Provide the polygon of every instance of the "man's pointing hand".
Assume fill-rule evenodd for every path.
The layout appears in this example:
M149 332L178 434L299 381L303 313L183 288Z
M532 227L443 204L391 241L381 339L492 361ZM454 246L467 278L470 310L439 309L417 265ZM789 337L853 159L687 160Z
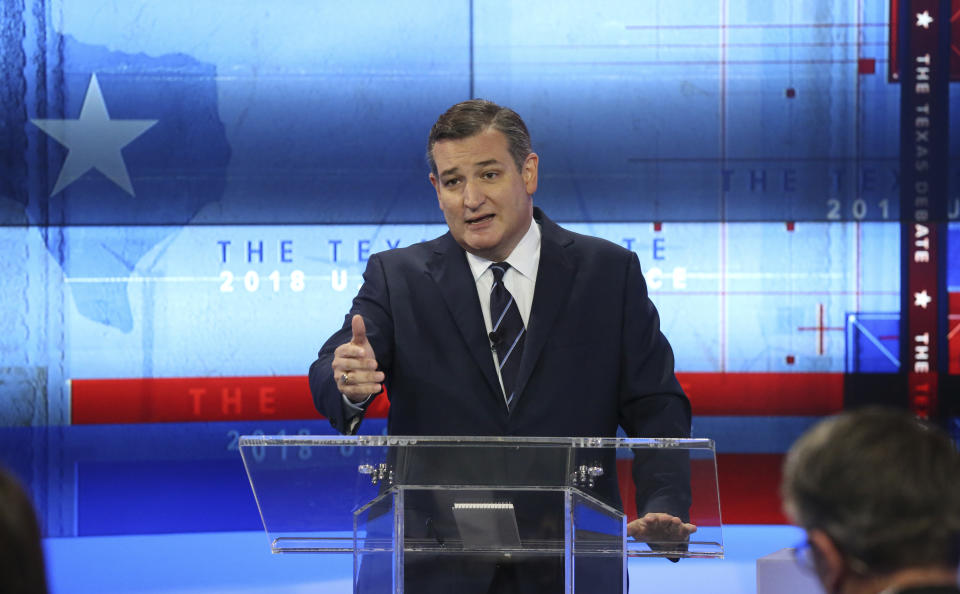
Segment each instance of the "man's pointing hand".
M343 344L336 348L332 365L335 380L341 393L354 402L361 402L373 394L379 393L383 389L381 385L385 377L383 372L379 371L374 352L366 336L366 330L362 316L354 315L351 321L352 331L351 341Z

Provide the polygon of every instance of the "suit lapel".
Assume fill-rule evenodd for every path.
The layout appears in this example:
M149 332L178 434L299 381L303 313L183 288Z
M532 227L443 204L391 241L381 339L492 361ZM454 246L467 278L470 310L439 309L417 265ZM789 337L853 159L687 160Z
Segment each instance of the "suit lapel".
M516 391L519 399L523 399L523 391L529 379L554 326L555 321L568 299L575 272L574 266L565 252L565 248L573 242L573 238L564 230L548 219L539 209L535 209L535 217L541 224L541 243L540 258L534 294L522 359L518 373Z
M475 282L462 250L449 233L442 237L431 259L427 263L428 274L432 277L452 316L458 330L474 360L481 370L492 392L502 399L502 392L496 373L481 310Z

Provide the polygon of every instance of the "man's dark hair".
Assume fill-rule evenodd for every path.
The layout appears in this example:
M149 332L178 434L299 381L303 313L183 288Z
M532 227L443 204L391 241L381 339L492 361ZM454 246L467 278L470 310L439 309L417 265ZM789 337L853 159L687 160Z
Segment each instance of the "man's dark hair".
M41 541L41 536L32 503L18 481L0 466L0 592L18 592L34 594L43 594L47 593L46 573Z
M782 487L786 507L797 523L807 530L820 529L832 539L840 551L853 560L861 573L880 574L911 567L957 567L960 557L960 455L946 433L902 411L873 407L844 413L821 422L802 436L792 447L785 460Z
M511 109L483 99L472 99L454 105L438 118L430 132L427 149L427 159L431 172L435 175L439 174L432 154L432 150L436 142L444 140L457 140L471 137L484 131L490 127L507 136L508 148L519 172L528 156L532 151L530 135L525 124L519 115Z

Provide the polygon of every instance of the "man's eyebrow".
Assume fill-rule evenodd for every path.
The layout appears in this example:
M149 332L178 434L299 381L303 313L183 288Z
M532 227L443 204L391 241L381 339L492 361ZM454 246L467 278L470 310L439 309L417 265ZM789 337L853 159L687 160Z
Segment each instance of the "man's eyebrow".
M458 167L455 167L445 170L440 173L440 176L443 177L457 173L458 173Z
M500 163L498 159L492 158L487 160L479 162L474 165L475 168L481 168ZM440 172L440 176L443 177L459 173L459 167L454 167Z

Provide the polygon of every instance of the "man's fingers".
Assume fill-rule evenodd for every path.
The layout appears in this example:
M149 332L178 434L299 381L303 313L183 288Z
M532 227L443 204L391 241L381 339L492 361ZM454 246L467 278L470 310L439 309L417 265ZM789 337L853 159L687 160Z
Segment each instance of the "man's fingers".
M337 378L338 383L351 386L372 384L377 386L384 381L384 374L379 371L357 370L343 370Z
M348 343L336 348L334 361L332 363L335 372L350 369L360 369L375 370L378 366L377 361L366 353L362 347Z
M379 383L362 383L354 385L340 385L340 392L348 396L353 400L362 400L372 394L376 394L382 391L382 385Z
M659 512L650 512L645 514L641 519L648 523L653 522L679 522L680 519L670 514Z
M629 523L627 529L628 535L635 538L667 541L684 539L698 530L695 524L683 522L680 518L665 513L649 513L640 518Z
M348 385L346 386L340 385L340 392L346 396L352 401L358 403L366 399L371 395L380 393L383 387L379 384L359 384L357 385Z
M351 344L359 346L363 346L367 344L366 332L364 322L362 316L358 315L354 315L351 320L352 330L352 337Z
M338 371L335 379L340 392L356 403L365 399L372 394L376 394L382 391L382 383L385 378L383 372L377 371L350 369Z

